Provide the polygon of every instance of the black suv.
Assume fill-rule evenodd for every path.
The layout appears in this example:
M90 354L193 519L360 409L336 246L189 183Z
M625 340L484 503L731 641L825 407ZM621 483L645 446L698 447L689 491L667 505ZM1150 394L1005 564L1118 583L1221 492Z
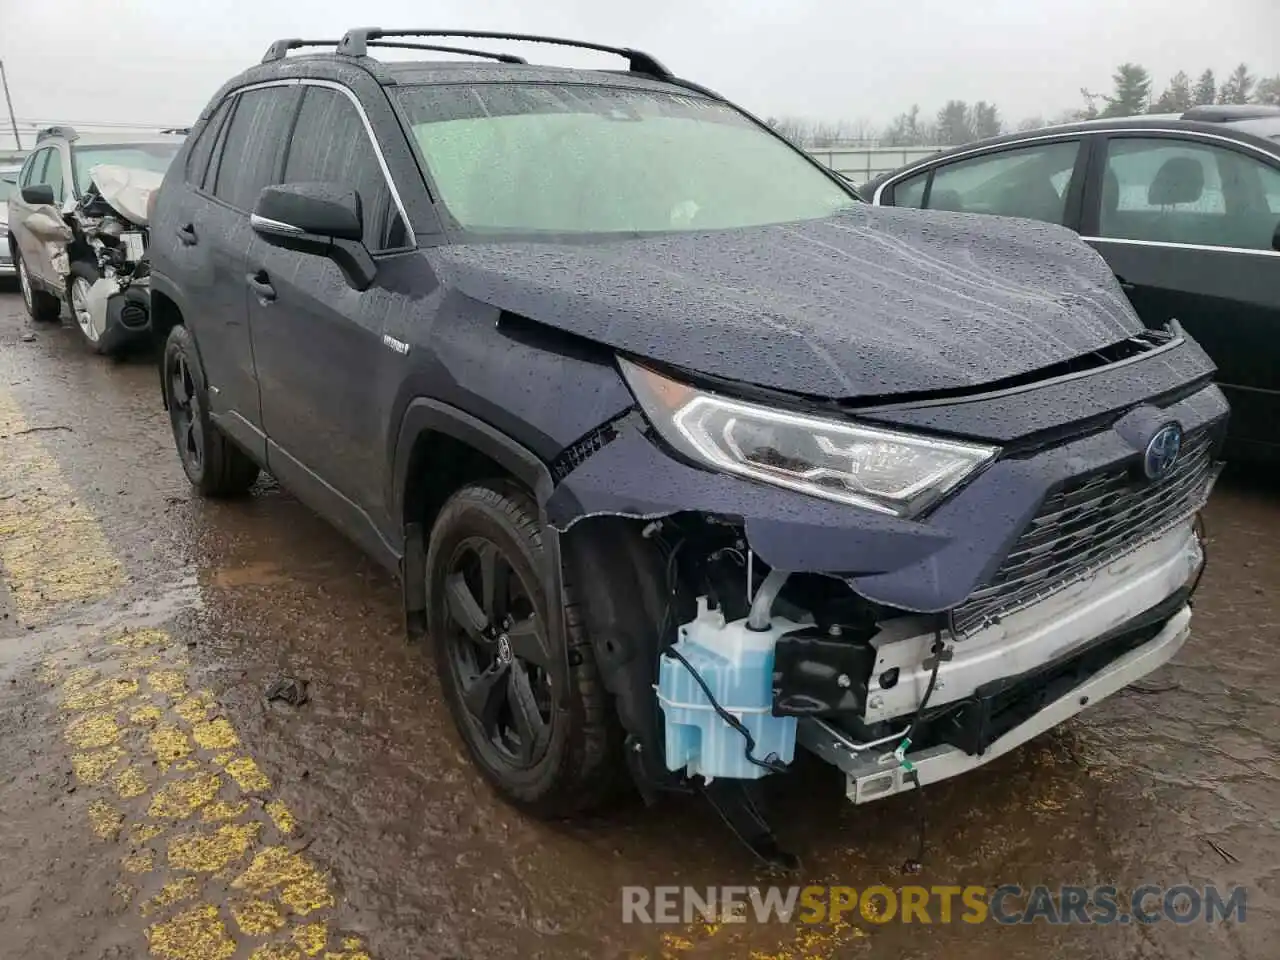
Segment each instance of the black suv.
M1177 327L1145 331L1103 260L1068 230L1046 224L868 206L842 180L714 92L676 77L643 52L519 35L356 29L337 42L281 41L212 99L165 179L153 214L153 321L166 338L161 381L183 467L205 495L244 494L263 468L400 576L409 636L430 638L456 725L480 768L509 798L543 815L578 812L630 777L646 795L712 782L728 795L792 762L797 743L842 768L854 803L952 776L1008 750L1166 662L1188 637L1189 600L1203 562L1194 520L1210 491L1228 411L1205 354ZM566 44L624 57L626 71L560 69L438 43L445 36ZM384 63L369 55L380 45L469 54L479 61ZM291 49L325 43L333 51L290 57Z

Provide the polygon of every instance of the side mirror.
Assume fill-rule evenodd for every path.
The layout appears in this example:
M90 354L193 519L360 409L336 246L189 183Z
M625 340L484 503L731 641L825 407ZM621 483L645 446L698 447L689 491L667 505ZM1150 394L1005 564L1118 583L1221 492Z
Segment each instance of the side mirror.
M338 266L351 286L358 290L365 290L374 280L376 267L362 241L362 216L360 197L354 189L334 183L296 183L265 187L260 193L250 220L252 230L266 242L280 248L327 257Z
M52 186L47 184L29 185L21 190L22 200L29 205L55 205L56 199Z

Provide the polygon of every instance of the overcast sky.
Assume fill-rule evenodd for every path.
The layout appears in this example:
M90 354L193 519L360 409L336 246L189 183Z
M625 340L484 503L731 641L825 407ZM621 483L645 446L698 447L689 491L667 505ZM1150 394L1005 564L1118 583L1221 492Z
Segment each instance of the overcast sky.
M948 98L995 101L1007 123L1035 115L1049 117L1080 104L1079 87L1108 91L1114 65L1129 59L1143 64L1155 74L1157 91L1173 72L1184 68L1194 76L1211 65L1221 76L1242 60L1262 75L1280 74L1280 0L769 0L480 0L367 0L357 3L324 0L0 0L0 48L18 117L26 120L114 121L186 125L223 81L258 60L271 40L286 36L328 37L356 25L484 28L555 34L647 49L680 74L715 88L760 115L795 115L818 119L870 120L879 126L916 102L930 115ZM567 62L564 54L546 48L543 62Z

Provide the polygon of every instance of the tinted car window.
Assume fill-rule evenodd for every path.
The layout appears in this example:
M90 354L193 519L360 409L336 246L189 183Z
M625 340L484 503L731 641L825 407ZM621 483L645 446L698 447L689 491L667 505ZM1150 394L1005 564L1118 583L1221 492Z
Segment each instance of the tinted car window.
M230 100L223 102L214 113L199 133L188 154L186 172L188 182L198 185L202 183L221 127L230 108Z
M213 191L218 198L241 210L251 211L262 188L279 181L280 166L287 139L288 129L296 99L297 87L268 87L247 91L241 94L229 126L222 154L228 160L219 164Z
M360 195L365 243L373 251L405 246L407 240L405 230L395 210L387 181L378 162L373 145L357 109L347 96L340 91L325 87L308 86L305 90L286 161L284 182L333 182L354 188Z
M1056 223L1064 223L1067 190L1080 148L1079 140L1029 146L957 161L918 175L895 185L895 205L1022 217Z
M1099 218L1099 235L1104 238L1270 250L1280 201L1280 176L1275 169L1248 155L1209 144L1163 138L1118 138L1109 142Z

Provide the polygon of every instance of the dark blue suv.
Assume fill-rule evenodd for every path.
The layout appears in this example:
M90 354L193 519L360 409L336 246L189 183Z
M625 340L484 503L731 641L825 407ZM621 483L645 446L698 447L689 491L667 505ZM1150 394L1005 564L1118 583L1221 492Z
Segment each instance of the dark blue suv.
M153 322L166 340L161 380L183 466L198 491L213 496L247 493L263 468L400 577L410 638L429 638L457 727L481 770L513 801L544 816L580 812L629 781L646 794L703 787L739 812L753 810L746 786L791 764L798 745L844 769L849 799L860 803L955 775L997 756L1165 663L1185 642L1202 556L1195 520L1210 491L1228 411L1204 352L1177 326L1145 331L1103 260L1068 230L1046 224L866 205L847 184L740 109L639 51L517 35L359 29L336 41L283 40L212 99L166 178L152 217ZM439 42L446 36L573 45L624 58L625 70L558 69ZM444 53L454 60L388 63L372 57L380 46ZM301 46L332 46L317 55L288 55Z

